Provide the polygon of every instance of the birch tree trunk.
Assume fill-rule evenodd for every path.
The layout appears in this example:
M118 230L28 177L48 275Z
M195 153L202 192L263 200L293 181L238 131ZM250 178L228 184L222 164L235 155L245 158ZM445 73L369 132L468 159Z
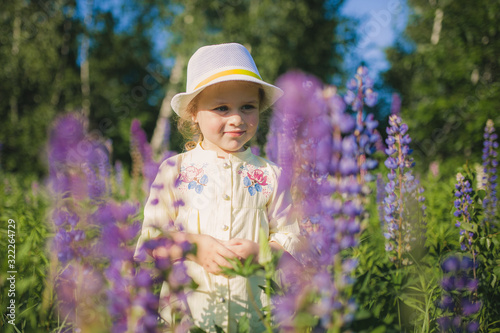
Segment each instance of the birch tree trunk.
M18 64L19 64L18 55L20 46L21 30L21 19L18 11L16 9L15 16L13 22L13 39L11 53L14 58L15 58L16 70L17 71L19 67ZM19 117L18 112L18 103L19 87L14 86L14 93L10 96L9 100L10 108L10 119L11 123L17 123Z
M69 43L70 41L70 31L72 27L71 21L67 20L63 25L64 32L61 46L60 51L61 60L54 80L53 91L51 95L50 103L55 110L59 102L62 91L62 82L64 78L64 74L66 66L68 60L68 56L70 47Z
M93 0L88 0L86 4L87 6L85 15L84 20L84 24L87 30L84 34L82 40L81 51L82 63L81 61L80 72L81 85L82 97L82 112L87 118L90 114L90 108L91 104L90 99L90 83L88 51L89 47L89 41L88 30L92 20Z
M166 125L171 115L172 111L171 107L170 102L173 97L177 92L177 86L181 78L184 65L184 58L178 56L172 69L170 77L167 91L164 98L163 97L162 103L151 142L151 145L154 156L157 156L161 153L163 141L165 135ZM167 145L166 149L170 148Z

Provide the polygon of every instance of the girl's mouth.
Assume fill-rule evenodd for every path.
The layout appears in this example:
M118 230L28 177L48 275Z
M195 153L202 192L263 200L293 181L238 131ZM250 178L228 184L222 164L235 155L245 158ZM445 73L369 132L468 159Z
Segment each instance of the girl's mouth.
M246 131L227 131L229 132L225 132L225 134L231 137L238 137L242 136L245 132Z

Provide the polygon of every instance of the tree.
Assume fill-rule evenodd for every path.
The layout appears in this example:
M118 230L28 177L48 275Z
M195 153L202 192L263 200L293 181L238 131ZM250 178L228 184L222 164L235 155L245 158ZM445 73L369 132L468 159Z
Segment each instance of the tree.
M498 22L500 21L500 1L481 0L473 3L465 0L450 1L444 0L409 0L412 11L405 33L395 47L388 49L387 56L392 68L383 75L386 82L402 94L402 113L414 134L413 146L425 165L433 161L441 162L444 170L454 171L456 165L460 165L464 159L479 161L482 147L482 133L487 119L491 118L496 122L500 121L500 101L497 97L500 90L500 76L498 56L500 52L500 46Z
M61 0L48 3L42 1L36 2L15 0L4 4L0 16L0 28L2 32L0 42L0 61L2 65L0 72L0 89L2 93L0 100L0 121L3 127L0 132L1 154L0 167L9 171L32 172L43 172L43 149L48 125L58 110L62 110L69 100L74 101L74 91L78 86L78 73L76 63L76 37L80 26L72 19L75 8L75 2L71 0Z
M40 1L24 1L16 0L3 5L0 17L0 28L2 32L0 59L3 65L0 69L0 87L2 94L0 101L0 120L3 126L0 132L0 167L10 172L45 174L46 170L44 149L49 126L56 115L69 111L79 110L89 116L89 130L99 130L104 137L111 138L114 148L114 158L129 161L129 137L131 120L136 117L141 119L146 128L152 130L157 114L157 104L161 101L166 72L158 69L158 59L153 56L153 42L150 34L152 23L156 21L155 11L156 5L147 0L128 1L119 13L128 18L128 23L120 28L121 22L111 13L113 9L94 6L92 1L88 3L87 13L80 13L74 0Z
M167 78L166 71L158 67L159 60L154 57L152 52L153 42L149 34L150 28L148 21L154 20L151 16L151 8L137 3L129 2L126 8L122 8L122 14L128 15L127 29L122 31L117 30L120 22L108 11L94 10L93 29L89 32L91 43L89 51L90 83L90 119L91 127L98 130L104 137L112 140L113 146L113 157L129 164L130 160L130 128L132 119L137 118L141 120L143 126L148 132L152 132L158 112L158 106L163 94L163 87Z

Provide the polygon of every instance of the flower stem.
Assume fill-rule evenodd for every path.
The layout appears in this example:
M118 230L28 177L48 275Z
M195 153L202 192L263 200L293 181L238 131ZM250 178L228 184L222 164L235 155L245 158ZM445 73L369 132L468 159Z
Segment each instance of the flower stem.
M398 170L399 190L399 194L398 198L399 202L398 205L399 209L398 230L398 259L400 266L402 259L402 226L403 202L402 198L403 194L403 190L402 186L403 180L403 167L401 167L401 163L403 163L402 148L402 143L401 145L402 136L400 132L397 137L398 153Z

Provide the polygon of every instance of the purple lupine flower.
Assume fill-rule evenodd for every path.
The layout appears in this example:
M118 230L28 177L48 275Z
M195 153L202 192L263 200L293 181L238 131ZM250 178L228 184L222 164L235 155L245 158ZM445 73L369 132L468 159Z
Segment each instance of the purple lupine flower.
M344 98L345 102L350 105L354 111L358 112L358 111L362 112L363 108L363 103L370 107L372 107L376 104L377 100L377 93L372 90L373 82L369 76L368 78L368 69L363 66L359 66L354 77L349 80L347 86L348 90Z
M84 119L76 114L69 114L57 119L50 133L49 138L48 152L49 170L50 183L54 193L61 196L65 196L69 193L71 184L70 175L67 168L74 167L78 167L86 161L80 152L85 150L82 143L85 138Z
M271 160L279 165L285 166L293 166L296 159L294 142L301 141L299 144L316 146L324 143L321 139L328 136L328 120L324 112L319 105L320 101L316 95L320 92L321 84L317 78L310 76L306 76L299 72L290 72L281 77L277 83L281 88L288 92L287 98L281 98L278 102L271 121L268 137L268 144L266 147L266 154ZM290 167L283 169L280 182L281 186L290 187L294 169ZM329 155L321 156L324 160L318 165L311 165L308 167L322 167L328 163ZM313 114L305 114L303 110L309 110ZM306 115L311 124L304 122ZM313 124L317 128L307 128ZM299 131L299 126L303 129Z
M136 276L136 286L141 287L141 296L134 300L145 310L145 314L139 322L138 331L151 332L156 332L157 322L152 319L157 317L158 305L158 298L153 294L154 286L153 281L149 277L156 276L160 276L168 282L169 286L169 292L165 297L166 302L172 298L178 300L171 304L173 312L184 322L189 322L189 308L187 305L186 288L192 286L192 278L188 275L185 260L188 253L192 253L194 247L181 234L176 237L172 237L168 234L154 239L147 240L143 245L144 249L152 250L161 246L170 249L174 248L182 250L182 254L181 259L174 262L170 257L162 258L154 258L155 263L154 268L145 272L139 272ZM169 227L173 227L172 223Z
M498 154L498 135L496 135L493 121L489 119L486 125L484 134L483 153L482 157L483 163L483 169L484 175L482 181L482 185L486 192L486 196L483 200L484 216L484 223L491 223L496 215L498 198L497 197L497 172L498 162L497 158Z
M65 266L60 271L56 280L56 288L60 311L71 325L76 328L87 319L83 316L95 307L89 296L97 296L101 299L107 294L109 314L111 317L111 332L123 332L127 330L127 315L137 295L134 290L146 284L143 279L141 283L135 285L133 266L129 264L132 260L134 240L140 229L140 224L131 218L138 212L138 206L130 203L117 203L111 200L107 185L110 177L109 149L97 138L86 133L85 128L86 119L74 114L70 114L58 119L54 125L49 143L49 160L50 180L54 193L54 205L53 218L56 229L52 247L57 254L59 262ZM103 281L105 276L108 283L106 289L103 283L94 283L95 278ZM96 289L90 290L86 283L91 283ZM84 311L86 306L94 307L88 311Z
M146 134L141 127L140 120L134 119L131 125L131 142L132 150L139 152L142 163L142 172L143 176L147 181L147 188L148 190L155 178L158 171L159 165L153 158L152 148L147 140Z
M399 115L401 107L401 99L399 95L400 94L394 93L392 95L391 110L391 114L395 114Z
M473 259L464 256L462 259L454 256L450 256L444 260L441 266L444 274L441 284L443 290L443 294L441 300L438 305L442 312L442 316L436 319L442 331L446 332L450 331L454 332L461 331L476 332L479 328L474 318L481 308L482 302L477 299L476 292L478 281L473 275L475 275L472 269L474 268Z
M257 156L260 156L260 147L256 145L252 145L250 148L252 153Z
M51 185L54 211L53 220L56 228L54 237L51 245L61 265L56 282L56 289L60 313L68 316L68 323L77 326L86 319L81 316L86 312L82 307L92 306L92 302L87 300L90 295L97 294L97 290L90 293L86 283L93 283L92 279L100 278L100 273L88 264L96 259L92 257L91 244L93 237L86 237L89 227L85 208L86 202L93 204L107 194L107 179L109 167L108 151L98 137L89 135L86 131L87 120L80 115L72 113L58 118L51 129L48 148L49 158L49 181ZM102 284L95 283L95 288L100 289ZM81 262L85 262L87 266L82 266Z
M303 254L301 258L308 273L295 276L293 269L286 272L286 284L287 293L283 296L277 296L273 301L277 304L274 308L283 328L290 324L290 316L297 310L293 307L300 304L299 299L304 299L304 293L312 293L320 300L319 304L311 304L308 311L321 318L321 326L342 325L339 321L334 323L331 311L335 310L345 321L352 317L348 315L352 305L344 291L350 281L348 277L356 262L343 259L340 254L343 250L357 245L357 234L360 229L359 220L364 211L361 202L361 195L364 179L361 175L361 170L365 173L376 165L373 161L365 159L361 161L358 156L372 154L371 146L378 138L370 133L378 126L372 115L358 123L346 112L345 100L349 102L349 92L344 99L338 95L334 87L323 88L321 84L316 78L295 72L286 74L279 79L278 85L285 91L285 95L278 103L272 120L266 150L268 157L275 158L275 162L283 166L285 186L290 186L297 200L294 213L303 223L303 231L309 235L309 251ZM361 98L357 107L361 108L364 102ZM366 75L363 70L359 75Z
M367 170L372 170L378 165L378 161L369 157L376 151L376 146L380 140L380 135L376 132L377 122L372 114L367 115L363 121L363 104L372 107L377 103L377 93L373 91L373 81L368 75L368 71L367 67L359 66L355 76L349 82L347 86L348 90L344 98L345 103L351 106L352 110L357 112L356 121L356 131L353 133L359 146L359 150L356 155L357 164L361 167L360 177L363 184L365 180L371 180L371 177Z
M387 147L385 151L387 158L384 164L389 170L388 175L388 182L385 187L387 195L384 201L384 220L386 224L386 230L384 235L387 240L386 250L390 253L391 260L397 260L400 265L412 264L412 260L405 254L412 250L412 245L423 246L425 231L425 199L423 195L424 189L419 185L419 181L412 175L411 168L415 165L410 155L412 151L409 147L411 139L407 133L408 127L396 113L389 116L389 126L386 131L388 135L386 141Z
M143 267L136 275L133 266L129 264L133 261L133 242L140 230L140 223L128 223L137 212L137 206L127 203L120 204L109 202L100 206L92 216L93 222L101 226L102 233L96 250L110 262L104 273L109 283L107 291L108 307L111 318L112 332L125 332L129 330L128 323L136 322L135 331L156 332L156 319L157 305L152 307L142 301L145 295L155 298L152 294L153 285L152 272ZM139 318L133 317L135 312L130 309L137 305L141 306L145 313ZM154 313L155 323L150 320Z
M470 251L474 236L473 232L468 232L464 227L465 224L471 222L471 213L473 202L471 195L473 190L469 181L460 173L458 173L456 178L458 183L455 186L455 195L454 208L455 206L454 216L458 218L456 221L455 226L460 227L460 245L462 251Z
M51 184L54 191L59 195L66 196L70 194L76 197L88 197L92 200L99 199L108 190L106 181L109 175L109 154L104 142L98 138L88 135L85 129L87 120L79 115L71 113L57 119L50 133L49 146L49 168Z
M86 325L88 319L83 314L94 314L95 312L93 297L100 296L103 285L103 279L93 267L79 263L73 262L59 271L55 281L55 290L57 294L59 305L59 313L64 317L67 324L71 324L76 329Z

